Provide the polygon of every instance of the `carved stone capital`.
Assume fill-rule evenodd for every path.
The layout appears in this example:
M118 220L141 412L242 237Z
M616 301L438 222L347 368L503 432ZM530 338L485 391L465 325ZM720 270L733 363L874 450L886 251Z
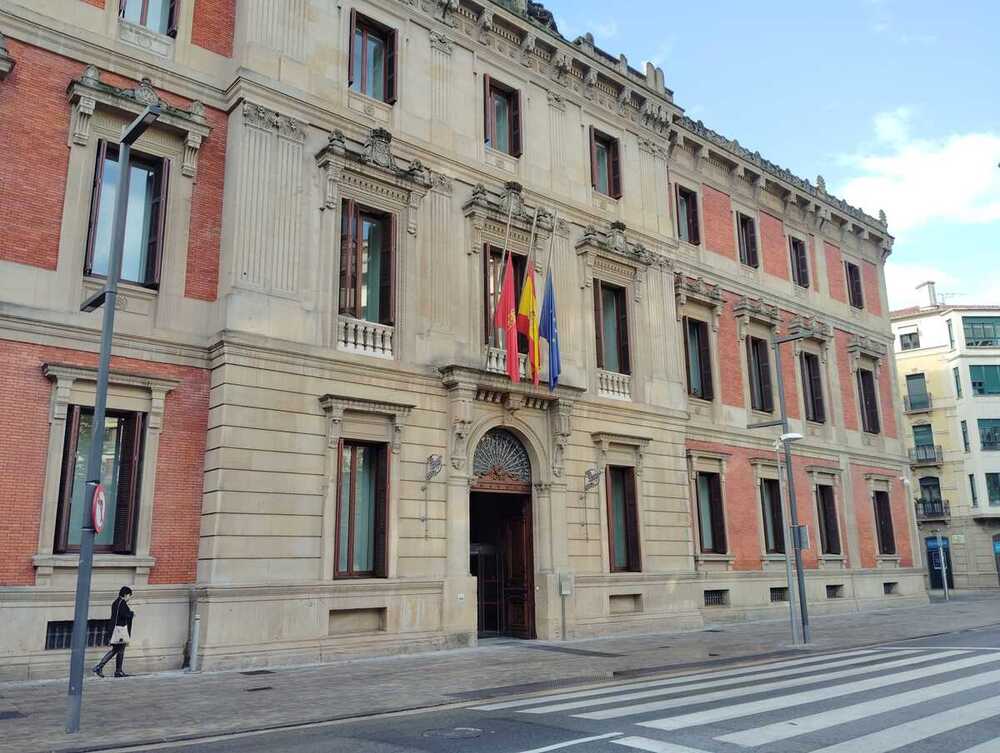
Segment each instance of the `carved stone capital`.
M448 55L452 54L454 46L450 38L439 32L431 30L430 35L431 48Z

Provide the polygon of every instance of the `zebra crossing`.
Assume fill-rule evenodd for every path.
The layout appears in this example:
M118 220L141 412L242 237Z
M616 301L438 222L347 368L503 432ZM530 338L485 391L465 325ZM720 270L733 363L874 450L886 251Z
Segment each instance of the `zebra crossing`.
M511 714L516 718L559 716L574 728L592 734L607 730L610 723L621 733L576 749L583 751L637 750L652 753L738 753L751 750L769 753L876 753L932 751L936 753L1000 753L1000 651L979 648L877 647L783 660L770 663L544 695L476 706L476 711Z

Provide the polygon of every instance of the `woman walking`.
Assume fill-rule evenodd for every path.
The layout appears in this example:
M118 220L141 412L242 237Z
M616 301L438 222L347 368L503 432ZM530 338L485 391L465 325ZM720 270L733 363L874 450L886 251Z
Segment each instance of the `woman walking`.
M93 669L94 673L100 677L104 677L102 670L106 663L114 656L116 662L115 677L128 677L123 668L125 648L130 641L134 612L127 606L133 592L128 586L120 588L119 594L112 604L111 617L112 635L109 643L111 647L102 659Z

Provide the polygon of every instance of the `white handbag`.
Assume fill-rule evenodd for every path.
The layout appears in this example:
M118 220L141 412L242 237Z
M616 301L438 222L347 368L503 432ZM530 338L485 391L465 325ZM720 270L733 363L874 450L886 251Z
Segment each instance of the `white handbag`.
M128 629L126 626L116 626L113 631L110 641L110 645L121 644L128 644L130 641L130 637Z

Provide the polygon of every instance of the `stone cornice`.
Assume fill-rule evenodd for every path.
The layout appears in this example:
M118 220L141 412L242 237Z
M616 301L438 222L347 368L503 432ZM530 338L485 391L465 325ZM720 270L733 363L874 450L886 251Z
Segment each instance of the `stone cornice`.
M547 232L553 231L553 213L542 206L534 207L524 202L522 185L515 181L508 181L501 192L492 191L481 183L475 185L468 200L462 206L465 217L480 216L488 216L505 224L509 215L513 224L527 230L534 220L536 209L538 218L537 229Z
M180 385L180 380L168 379L157 376L130 372L112 371L109 376L109 384L140 387L155 393L166 394ZM62 379L88 381L96 381L98 369L89 367L58 363L47 363L42 366L43 375L52 380L58 380Z
M741 296L732 309L736 317L759 322L771 327L779 327L781 320L780 312L778 306L764 301L759 298L748 296Z
M16 64L15 58L11 57L6 46L6 39L2 33L0 33L0 81L5 80Z
M577 253L585 253L591 249L631 263L646 266L657 264L669 265L669 261L666 257L652 251L639 242L630 241L626 235L626 227L624 223L617 221L610 223L605 231L593 225L586 226L581 237L576 244Z

